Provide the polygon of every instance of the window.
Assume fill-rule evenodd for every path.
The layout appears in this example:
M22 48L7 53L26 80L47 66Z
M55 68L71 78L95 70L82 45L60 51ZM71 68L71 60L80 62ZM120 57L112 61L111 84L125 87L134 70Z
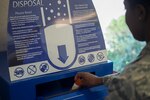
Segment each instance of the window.
M93 0L99 19L102 29L105 40L106 47L108 52L108 59L112 60L114 64L114 70L120 72L123 70L126 65L136 59L136 58L145 44L135 40L132 36L125 22L125 11L123 3L123 0Z

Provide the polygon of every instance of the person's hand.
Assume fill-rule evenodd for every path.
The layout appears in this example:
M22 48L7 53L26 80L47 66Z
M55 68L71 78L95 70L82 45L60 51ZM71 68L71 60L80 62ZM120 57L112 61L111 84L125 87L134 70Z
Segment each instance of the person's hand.
M89 87L97 85L102 84L103 80L103 79L90 73L86 72L80 72L76 74L75 79L74 77L75 82L78 80L80 80L80 86L83 87Z

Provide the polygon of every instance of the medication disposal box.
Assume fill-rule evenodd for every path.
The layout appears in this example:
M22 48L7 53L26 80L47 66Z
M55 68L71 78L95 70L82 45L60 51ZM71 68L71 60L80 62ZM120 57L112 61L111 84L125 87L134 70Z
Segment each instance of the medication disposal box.
M79 67L86 67L86 65L91 65L107 61L107 57L106 50L101 28L98 19L95 9L91 0L1 0L0 3L0 51L4 51L6 56L6 62L5 62L7 66L1 66L0 70L1 76L6 76L7 80L14 81L43 75L73 69Z

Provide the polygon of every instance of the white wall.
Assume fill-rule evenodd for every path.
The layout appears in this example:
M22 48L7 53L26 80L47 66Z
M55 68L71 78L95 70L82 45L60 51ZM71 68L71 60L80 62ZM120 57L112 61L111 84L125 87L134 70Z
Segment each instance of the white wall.
M125 14L124 3L123 5L123 0L93 0L93 2L95 6L97 13L99 17L99 21L100 21L103 32L107 31L105 30L108 25L112 19L117 18L120 16Z

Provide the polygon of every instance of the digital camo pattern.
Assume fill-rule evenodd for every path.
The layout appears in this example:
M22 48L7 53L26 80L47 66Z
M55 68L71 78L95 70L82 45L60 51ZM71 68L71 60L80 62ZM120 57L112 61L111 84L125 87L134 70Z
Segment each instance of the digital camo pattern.
M125 69L120 75L116 76L108 77L104 78L104 84L108 86L109 90L109 94L106 98L106 100L150 100L150 43L148 43L142 51L136 60L127 66L126 67Z

